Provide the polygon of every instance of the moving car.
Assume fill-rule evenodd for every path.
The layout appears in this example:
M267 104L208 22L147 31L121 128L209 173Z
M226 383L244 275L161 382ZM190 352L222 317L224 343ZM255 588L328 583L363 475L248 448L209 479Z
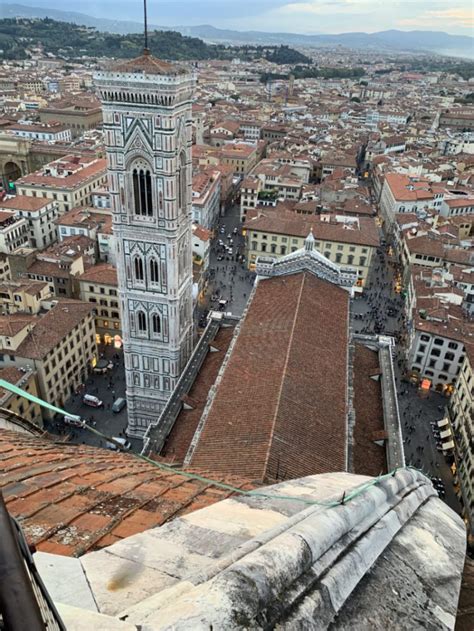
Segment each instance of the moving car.
M75 427L82 427L85 425L85 421L79 418L71 416L64 415L63 418L63 422L68 425Z
M97 397L92 395L86 394L85 394L83 398L83 403L91 407L97 407L95 408L103 407L103 401L102 401Z

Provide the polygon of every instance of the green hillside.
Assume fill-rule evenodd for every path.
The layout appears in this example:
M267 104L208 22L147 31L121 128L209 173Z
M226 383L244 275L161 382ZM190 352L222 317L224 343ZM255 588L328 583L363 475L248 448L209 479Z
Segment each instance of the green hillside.
M0 59L27 59L30 49L41 45L45 52L49 52L67 59L79 58L83 56L96 57L130 58L139 55L143 49L143 35L135 33L124 35L100 32L93 28L49 19L23 19L0 19ZM310 64L311 60L297 51L286 46L250 46L237 49L222 45L210 45L198 38L185 36L173 31L154 31L149 34L149 47L152 53L160 58L174 60L231 59L238 55L241 59L251 60L262 57L280 64L291 63Z

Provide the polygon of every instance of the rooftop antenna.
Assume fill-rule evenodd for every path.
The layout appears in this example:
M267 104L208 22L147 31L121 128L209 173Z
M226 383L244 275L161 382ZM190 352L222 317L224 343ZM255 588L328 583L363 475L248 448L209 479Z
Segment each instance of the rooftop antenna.
M151 53L150 52L148 46L148 40L147 19L147 4L146 0L144 0L144 49L143 53L146 55Z

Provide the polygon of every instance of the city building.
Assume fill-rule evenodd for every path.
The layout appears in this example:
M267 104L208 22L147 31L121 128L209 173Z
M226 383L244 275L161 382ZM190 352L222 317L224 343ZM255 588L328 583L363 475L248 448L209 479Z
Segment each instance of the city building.
M217 170L209 170L199 172L192 177L192 220L208 230L214 228L220 215L221 189L221 173Z
M259 193L263 187L263 184L261 179L255 176L247 176L242 182L241 186L240 209L240 218L242 222L246 221L247 212L252 209L256 208L258 204L258 197Z
M20 217L27 219L29 244L34 248L41 250L47 247L56 241L57 237L54 222L59 213L58 202L51 199L40 197L33 197L25 195L17 195L17 196L0 201L0 209L4 209L13 211Z
M447 128L464 132L470 132L474 131L474 107L469 108L460 108L456 109L454 108L445 110L440 112L439 121L439 128Z
M455 449L454 449L456 473L456 479L458 486L458 495L463 507L463 514L468 526L468 537L474 541L474 451L473 447L474 435L474 350L473 344L467 344L465 356L460 366L460 372L452 395L449 402L449 418L454 438Z
M107 160L88 155L81 156L67 155L45 165L40 170L18 179L16 183L17 194L48 199L56 201L59 209L59 213L62 214L79 205L87 205L92 203L92 193L97 189L103 187L107 179Z
M392 224L395 213L412 213L433 208L440 212L444 197L444 187L434 184L430 180L410 177L399 173L386 173L381 191L380 206L382 215L384 219L390 225Z
M192 229L192 244L193 262L201 267L203 271L208 269L210 260L210 254L212 233L208 230L197 224L193 224Z
M11 412L19 418L29 421L43 428L43 422L40 405L22 396L0 387L0 407L3 413L7 411ZM4 380L34 396L38 396L35 371L22 368L18 368L14 366L0 368L0 379Z
M412 371L422 379L428 380L431 386L442 392L451 394L461 370L461 365L465 356L465 345L474 335L474 323L466 321L462 307L448 302L437 297L417 299L413 317L414 334L409 352L409 364Z
M22 279L15 281L4 281L0 283L0 314L10 314L20 312L36 314L40 311L42 301L51 297L51 292L49 284L44 281L23 280Z
M233 169L235 176L247 176L257 163L257 146L250 144L239 142L234 143L226 143L220 150L219 156L223 165L230 165Z
M67 127L71 130L73 139L80 136L85 132L97 128L102 122L102 112L99 104L95 98L82 97L73 98L66 98L58 102L52 102L47 107L43 107L38 110L39 118L42 123L46 123L57 122Z
M191 353L193 345L192 294L191 203L191 151L192 129L191 100L194 83L193 75L177 66L154 58L145 50L143 56L118 64L112 71L101 71L96 74L96 84L103 106L105 138L109 167L109 187L112 203L114 231L117 242L117 266L125 358L128 411L128 434L141 437L151 423L156 423Z
M10 254L16 250L24 246L28 247L29 243L29 238L28 221L16 212L5 210L0 210L0 253L5 254Z
M252 218L248 216L245 227L246 237L246 255L249 269L254 269L258 256L271 256L280 257L302 248L306 237L311 229L315 239L315 248L333 263L354 267L358 272L357 288L358 292L365 286L374 252L379 245L379 238L377 226L373 218L343 218L350 221L323 221L318 216L302 215L289 211L284 212L277 209L265 208Z
M103 343L109 345L113 344L117 348L122 348L122 332L118 292L117 270L111 265L104 262L90 267L78 277L80 299L84 302L91 303L94 308L95 314L96 340L98 344Z
M41 124L35 124L28 122L20 122L20 123L8 126L8 131L20 137L34 140L38 140L50 142L69 142L72 138L70 129L66 126L59 123Z
M77 276L84 272L85 267L94 263L96 246L94 242L84 236L71 237L40 252L31 249L23 248L18 250L9 257L9 262L12 279L27 278L32 280L45 281L49 284L49 289L54 296L73 298L78 296Z
M16 367L36 371L39 397L51 404L62 407L67 399L85 382L97 359L95 328L92 305L75 300L62 299L50 302L50 309L43 315L30 315L20 314L0 316L0 368ZM48 409L43 408L43 418L51 418L55 415Z

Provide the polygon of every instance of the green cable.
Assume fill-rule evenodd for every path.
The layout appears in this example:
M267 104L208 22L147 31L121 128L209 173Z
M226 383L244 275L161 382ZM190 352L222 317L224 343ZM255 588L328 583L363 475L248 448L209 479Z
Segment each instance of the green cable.
M193 473L178 469L164 463L158 462L146 456L131 452L136 459L146 462L162 470L231 492L235 494L274 500L297 501L309 505L317 505L332 508L351 501L384 479L395 476L397 468L385 474L380 475L362 484L343 496L342 500L323 501L319 500L312 500L300 497L276 495L253 490L246 490ZM0 378L0 387L6 389L39 405L67 417L81 420L80 416L72 414L41 399ZM115 445L123 451L123 447L112 438L105 435L85 423L83 428ZM409 465L406 469L419 470Z

